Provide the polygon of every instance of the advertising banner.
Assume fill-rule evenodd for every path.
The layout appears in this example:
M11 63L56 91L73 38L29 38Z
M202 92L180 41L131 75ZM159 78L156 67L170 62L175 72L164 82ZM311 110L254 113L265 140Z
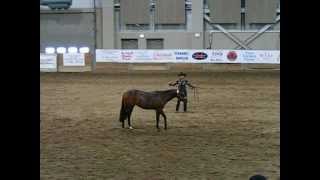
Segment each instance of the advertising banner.
M191 50L183 49L161 50L102 50L100 49L96 51L96 62L105 62L128 63L241 63L248 64L252 63L263 64L280 64L280 51L276 50L230 50L226 49L208 50Z
M114 62L120 61L122 60L121 53L121 51L119 50L113 50L101 49L97 49L96 52L96 62L111 62L116 61Z
M66 53L64 54L63 55L63 65L66 66L85 66L85 55L82 53Z
M272 64L276 64L280 63L280 51L257 51L257 63L263 63ZM278 60L279 58L279 62Z
M57 71L57 55L55 54L44 54L40 53L40 71Z
M174 51L170 50L154 50L153 53L153 60L159 62L174 62L176 58L175 59L175 55Z
M211 55L212 55L212 51L210 50L189 50L189 61L187 62L194 63L210 63Z
M179 62L183 63L187 63L189 60L189 51L187 50L172 50L174 51L175 61L173 62L179 63Z
M152 62L153 58L153 50L133 50L133 60L137 62L139 61L142 62Z

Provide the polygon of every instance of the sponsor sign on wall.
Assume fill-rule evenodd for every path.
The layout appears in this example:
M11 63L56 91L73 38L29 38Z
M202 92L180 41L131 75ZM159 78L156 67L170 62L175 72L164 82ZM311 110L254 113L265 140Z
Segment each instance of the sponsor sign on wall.
M280 51L257 51L257 61L261 63L273 63L271 64L275 63L276 64L281 62L277 62L277 60L280 54Z
M160 61L165 61L163 62L168 61L166 62L174 61L175 59L175 55L174 51L168 50L154 50L153 53L153 60Z
M57 55L55 54L41 54L40 52L40 71L57 71Z
M193 50L179 49L175 50L96 50L96 62L106 62L129 63L193 63L249 63L272 64L280 64L280 51L276 51L252 50L228 50L224 49L218 50Z
M187 62L189 59L189 51L187 50L174 50L175 62Z
M66 53L64 54L63 55L63 65L66 66L85 66L85 55L82 53Z
M123 50L125 51L121 51L121 60L124 62L129 61L129 62L133 60L133 58L134 54L133 56L134 51L128 50ZM115 59L114 61L116 61Z
M211 55L210 62L213 63L226 63L226 60L225 62L226 58L225 59L226 55L226 51L224 50L213 50L211 51Z
M133 54L133 60L138 61L149 62L153 60L153 51L151 50L135 50Z
M245 61L247 63L255 63L257 60L257 55L256 51L241 51L240 54L242 57L243 61Z
M116 61L120 61L122 59L121 56L121 51L117 50L111 50L101 49L97 49L96 52L96 62L105 62Z
M235 62L237 60L238 56L238 55L237 51L229 51L227 54L227 59L231 62Z
M207 50L190 50L189 55L190 62L195 63L209 63L211 58L212 52L213 51Z

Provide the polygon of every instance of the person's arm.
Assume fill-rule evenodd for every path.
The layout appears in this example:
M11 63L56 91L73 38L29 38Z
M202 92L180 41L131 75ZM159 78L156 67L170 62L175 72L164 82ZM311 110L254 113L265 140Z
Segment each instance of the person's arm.
M193 85L188 82L190 81L187 81L187 85L193 89L196 87L194 86Z
M178 84L177 80L175 83L169 83L169 86L174 86Z

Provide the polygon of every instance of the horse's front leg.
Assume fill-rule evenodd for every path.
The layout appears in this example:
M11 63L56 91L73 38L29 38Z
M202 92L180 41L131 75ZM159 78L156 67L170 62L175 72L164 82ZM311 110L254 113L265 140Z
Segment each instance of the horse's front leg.
M164 114L163 110L161 110L160 113L163 117L164 119L164 129L167 130L167 119L165 113Z
M158 110L156 112L156 127L159 131L160 128L159 127L159 122L160 114Z

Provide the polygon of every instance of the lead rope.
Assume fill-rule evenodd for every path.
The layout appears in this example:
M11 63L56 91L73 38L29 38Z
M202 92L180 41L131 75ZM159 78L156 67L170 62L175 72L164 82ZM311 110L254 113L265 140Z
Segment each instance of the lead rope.
M197 98L198 103L200 98L199 95L198 90L196 88L197 93L196 91L197 97Z
M194 94L194 98L196 101L196 88L193 89Z
M197 89L199 88L197 87L196 87L193 89L194 93L194 98L198 103L199 101L199 94Z
M199 101L199 95L197 89L198 89L196 86L193 90L194 94L194 99L193 97L194 101L196 101L197 104ZM191 104L194 105L194 103ZM194 106L193 108L195 108Z

